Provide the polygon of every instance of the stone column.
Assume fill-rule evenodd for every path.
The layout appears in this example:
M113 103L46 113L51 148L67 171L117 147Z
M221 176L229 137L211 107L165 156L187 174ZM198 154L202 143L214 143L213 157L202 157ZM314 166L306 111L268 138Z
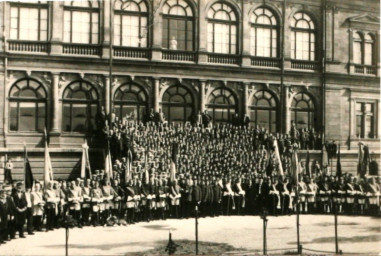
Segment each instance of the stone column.
M249 91L248 86L249 88L250 84L251 83L245 82L243 84L243 112L244 116L245 114L249 115L249 110L248 112L249 104Z
M154 110L155 112L159 112L159 98L160 94L159 96L160 90L160 78L154 78L154 100L153 98L154 105L153 103Z
M200 91L199 95L200 99L200 110L202 114L205 110L205 92L206 80L200 80Z
M52 119L51 132L55 133L59 133L60 129L60 124L61 116L59 112L59 77L60 73L52 73L53 80L52 87Z
M281 113L282 116L284 116L284 128L283 132L284 132L288 133L291 127L291 117L290 106L290 102L289 93L291 88L290 85L286 85L285 83L284 88L284 113Z
M105 86L104 84L105 92L104 99L106 100L104 101L105 107L105 112L108 117L109 115L111 110L110 107L111 100L110 98L111 84L110 77L106 75L105 76Z
M63 32L64 28L64 13L63 6L64 2L58 1L55 1L51 2L53 16L52 14L52 30L51 49L51 53L49 54L56 55L61 55L62 53Z

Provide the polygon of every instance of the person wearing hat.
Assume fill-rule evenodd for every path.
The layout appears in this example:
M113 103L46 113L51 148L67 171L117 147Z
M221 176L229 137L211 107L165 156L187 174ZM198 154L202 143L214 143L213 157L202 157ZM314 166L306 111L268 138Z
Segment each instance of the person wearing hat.
M8 239L8 228L10 217L9 219L12 205L10 205L8 200L7 199L6 191L5 191L4 187L1 187L0 190L0 244L5 243Z
M40 183L36 183L34 186L34 190L31 195L32 205L33 223L36 230L38 231L42 231L42 219L44 212L45 201L44 201Z
M53 187L53 182L49 182L47 185L47 189L45 191L44 196L46 203L46 220L47 218L46 225L46 230L53 230L54 228L54 223L56 216L58 208L58 203L60 202L60 198L58 197L57 196L55 191Z
M16 230L19 234L19 238L25 238L24 233L24 226L26 219L27 202L25 194L22 189L22 184L20 181L16 186L16 191L12 196L14 202L15 208L15 226Z

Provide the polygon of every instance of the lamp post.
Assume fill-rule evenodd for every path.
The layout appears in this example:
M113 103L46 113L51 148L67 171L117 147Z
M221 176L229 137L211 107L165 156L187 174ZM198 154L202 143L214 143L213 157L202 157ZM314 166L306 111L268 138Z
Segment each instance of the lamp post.
M266 208L263 208L263 209L262 213L261 218L263 221L263 255L266 255L267 253L267 241L266 236L267 220L268 222L267 216L268 212Z

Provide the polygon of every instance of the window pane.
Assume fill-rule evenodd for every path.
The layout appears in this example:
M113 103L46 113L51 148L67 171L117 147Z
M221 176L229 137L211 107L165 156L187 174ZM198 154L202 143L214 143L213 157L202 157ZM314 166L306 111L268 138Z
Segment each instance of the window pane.
M46 107L45 103L38 103L38 112L37 129L39 131L44 131L44 130L46 127Z
M270 125L269 121L270 115L270 111L264 110L257 110L257 115L258 113L257 119L258 125L259 125L264 128L268 131L270 130Z
M86 120L87 112L87 105L85 104L72 104L72 114L73 112L72 122L73 128L72 126L72 131L77 132L82 132L86 131L87 124Z
M19 29L19 39L22 40L38 40L38 28L39 24L38 15L38 9L34 8L20 8Z
M19 104L20 118L19 131L35 131L36 129L36 104L34 103L24 102L20 102Z
M71 117L70 104L63 104L63 118L62 122L63 126L63 131L68 132L72 131L71 130Z
M368 115L365 118L365 125L366 137L369 138L373 138L373 117Z
M362 136L362 115L356 115L356 134L358 138L362 138L363 134Z
M10 105L10 112L9 110L10 116L10 130L13 131L17 131L18 129L18 120L17 103L15 102L10 102L9 107Z
M90 13L86 12L74 11L72 13L73 22L72 35L72 42L75 43L90 43Z
M365 49L364 64L366 65L370 65L374 64L372 62L373 48L372 50L373 46L371 43L365 43L365 47L364 51Z
M308 128L309 123L308 120L309 120L308 116L308 112L302 112L298 111L296 114L296 122L295 122L298 129L301 129Z

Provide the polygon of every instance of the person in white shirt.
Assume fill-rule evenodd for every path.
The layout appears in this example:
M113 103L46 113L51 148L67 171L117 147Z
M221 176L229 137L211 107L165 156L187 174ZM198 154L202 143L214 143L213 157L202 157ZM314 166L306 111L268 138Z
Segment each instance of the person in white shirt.
M42 231L42 217L44 213L44 208L45 202L43 198L43 194L41 190L41 185L40 183L36 183L34 187L34 191L31 194L32 207L33 223L34 227L36 231Z

